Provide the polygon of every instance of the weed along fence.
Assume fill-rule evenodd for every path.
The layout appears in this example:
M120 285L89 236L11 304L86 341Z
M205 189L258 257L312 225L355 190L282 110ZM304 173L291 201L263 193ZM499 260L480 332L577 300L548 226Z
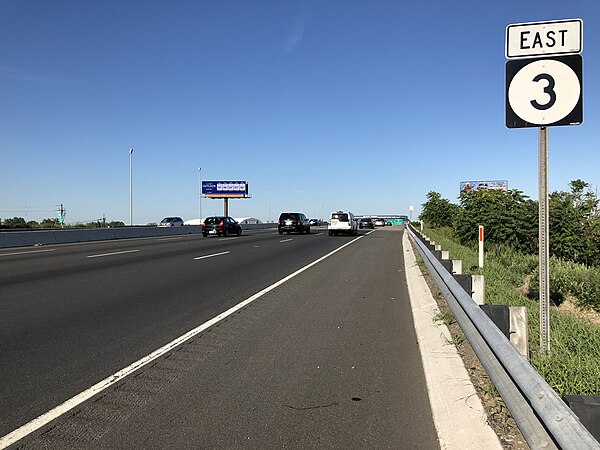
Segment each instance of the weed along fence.
M529 363L526 358L527 348L521 344L513 345L509 339L512 334L518 335L519 342L527 339L520 330L526 327L527 311L496 308L491 305L484 305L484 276L462 275L462 262L450 260L450 255L409 225L407 232L422 258L429 272L470 344L502 398L531 448L590 449L600 449L600 444L583 424L575 413ZM498 322L504 330L499 329L490 316Z

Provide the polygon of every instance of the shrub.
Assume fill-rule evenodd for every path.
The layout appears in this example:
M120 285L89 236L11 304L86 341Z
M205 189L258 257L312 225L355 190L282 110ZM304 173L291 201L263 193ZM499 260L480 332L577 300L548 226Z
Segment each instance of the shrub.
M551 298L558 303L568 296L573 296L577 306L583 309L590 309L600 312L600 269L593 267L589 267L573 262L551 257L550 260L550 271L549 275L550 287L549 287ZM533 288L539 285L539 271L537 267L532 273L531 284Z

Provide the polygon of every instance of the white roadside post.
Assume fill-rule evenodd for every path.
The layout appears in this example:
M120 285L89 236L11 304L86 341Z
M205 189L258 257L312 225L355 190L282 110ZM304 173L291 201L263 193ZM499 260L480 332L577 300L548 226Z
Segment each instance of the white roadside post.
M479 235L478 244L478 258L479 256L478 263L479 267L482 268L484 265L484 226L479 225L479 232L478 237Z
M583 23L581 19L564 20L511 24L506 27L506 79L506 128L538 127L538 142L539 244L539 280L540 348L542 352L550 351L549 260L548 199L548 126L559 126L580 125L583 121L583 65L581 53L583 46Z

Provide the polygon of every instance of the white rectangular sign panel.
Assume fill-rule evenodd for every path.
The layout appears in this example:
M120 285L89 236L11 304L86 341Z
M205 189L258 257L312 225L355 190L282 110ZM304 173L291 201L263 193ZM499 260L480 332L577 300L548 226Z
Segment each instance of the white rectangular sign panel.
M581 53L583 45L583 24L581 19L564 20L515 24L508 25L506 29L506 56L508 59L515 58L522 58L538 56L545 56L574 54Z

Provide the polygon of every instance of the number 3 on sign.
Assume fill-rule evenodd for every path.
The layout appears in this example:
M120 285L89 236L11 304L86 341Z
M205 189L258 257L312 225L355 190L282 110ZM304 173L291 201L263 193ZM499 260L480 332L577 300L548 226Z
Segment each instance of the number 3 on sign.
M549 84L544 89L544 93L548 94L550 97L549 101L545 104L539 104L536 100L532 100L531 103L533 107L539 110L546 110L551 108L555 104L556 100L556 94L554 90L555 85L555 81L553 77L548 74L544 73L536 76L533 80L534 82L538 82L542 80L546 80Z
M556 60L547 59L532 62L521 68L515 75L508 88L508 100L513 111L523 120L532 124L543 126L557 122L569 115L578 103L581 93L581 88L578 76L568 65Z

